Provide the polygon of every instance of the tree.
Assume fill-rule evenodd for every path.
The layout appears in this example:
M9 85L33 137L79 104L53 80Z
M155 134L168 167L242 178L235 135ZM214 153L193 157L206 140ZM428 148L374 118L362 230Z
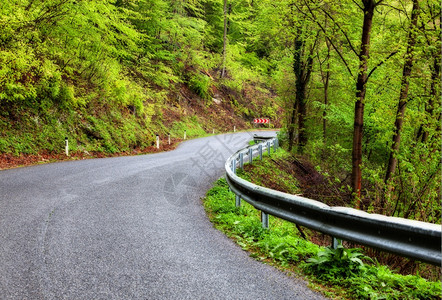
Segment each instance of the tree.
M428 140L430 133L431 123L437 122L439 130L440 131L440 121L441 116L439 112L437 116L435 114L438 100L440 96L440 86L441 80L440 76L441 70L441 57L440 53L441 41L441 32L440 21L441 23L440 3L432 3L431 1L427 1L425 6L422 8L424 20L423 19L420 28L425 40L424 49L425 60L429 60L429 66L431 74L430 83L430 91L428 101L425 105L425 109L427 117L426 123L420 125L417 135L417 139L422 141L424 144Z
M296 90L295 97L291 114L291 122L289 132L289 151L291 151L293 146L294 138L293 136L295 119L297 119L297 125L299 134L298 139L299 152L302 153L307 141L307 137L305 120L307 115L306 107L307 103L307 89L311 76L313 64L313 55L317 39L317 35L315 42L310 47L310 49L307 48L307 39L304 33L303 25L297 25L295 32L293 68L295 76L295 82ZM307 22L300 22L305 24Z
M362 162L362 146L363 136L364 114L365 100L368 80L375 70L391 57L398 52L394 51L383 60L382 60L368 72L368 65L370 54L370 40L375 9L385 0L362 0L362 6L353 1L363 13L363 18L360 47L359 53L353 43L351 37L345 28L332 15L327 7L320 7L320 9L334 24L339 30L343 37L343 43L347 45L351 53L355 54L358 60L358 64L357 75L355 83L356 87L356 100L354 103L354 117L352 151L352 162L351 185L353 194L356 201L356 207L360 208L362 176L361 168ZM313 0L311 4L308 0L303 0L309 10L310 18L317 23L319 27L324 33L328 41L332 46L345 66L350 75L353 77L353 73L351 69L351 65L338 46L338 42L333 40L323 24L319 22L312 5L317 5Z
M294 2L289 4L291 11L286 11L289 25L293 38L293 62L292 67L295 78L295 96L290 106L290 113L288 127L288 148L291 152L294 143L295 127L298 127L298 151L302 153L308 139L306 129L307 105L307 90L311 77L313 66L313 61L316 44L318 40L318 34L314 34L315 30L305 16L305 6L299 6Z
M368 64L371 32L374 13L377 6L384 1L382 0L375 1L373 0L363 0L362 2L363 20L361 42L361 48L358 56L359 62L358 74L356 84L356 99L354 111L354 128L353 139L352 162L352 174L351 178L352 186L352 190L355 196L357 203L356 207L360 208L362 174L361 170L362 160L362 141L363 131L365 98L366 94L367 82L369 77L368 70Z
M397 165L397 153L399 149L401 138L401 134L405 112L408 100L409 82L414 60L414 56L418 26L419 10L419 4L418 0L413 0L413 6L411 14L411 21L409 30L407 50L406 50L402 76L401 87L395 122L393 138L390 154L385 177L385 186L389 184L390 180L394 173ZM384 208L384 200L381 203L381 208ZM381 198L385 200L385 197Z

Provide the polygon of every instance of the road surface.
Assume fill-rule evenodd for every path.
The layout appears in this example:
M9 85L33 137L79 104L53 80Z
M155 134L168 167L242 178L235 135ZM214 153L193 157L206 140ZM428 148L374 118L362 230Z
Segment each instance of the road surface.
M201 199L213 181L222 176L225 159L233 152L246 145L252 133L238 133L191 140L180 145L175 151L148 155L62 162L0 171L0 299L237 299L325 299L308 289L303 281L288 277L276 269L256 261L211 225L201 204Z

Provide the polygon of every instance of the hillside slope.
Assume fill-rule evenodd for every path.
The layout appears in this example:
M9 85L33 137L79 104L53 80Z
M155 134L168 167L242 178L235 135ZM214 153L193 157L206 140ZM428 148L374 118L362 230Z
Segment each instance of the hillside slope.
M263 79L240 63L228 60L243 75L235 77L228 72L228 76L220 79L222 35L222 20L212 17L221 11L221 6L215 3L194 7L189 4L171 1L87 1L54 0L50 1L8 1L0 9L0 153L17 156L24 154L58 153L63 150L65 137L69 138L71 150L75 153L89 153L93 152L114 153L143 149L154 144L156 134L163 136L181 137L185 129L189 137L203 135L213 131L232 131L234 126L239 129L250 128L254 117L277 117L279 109L270 90Z

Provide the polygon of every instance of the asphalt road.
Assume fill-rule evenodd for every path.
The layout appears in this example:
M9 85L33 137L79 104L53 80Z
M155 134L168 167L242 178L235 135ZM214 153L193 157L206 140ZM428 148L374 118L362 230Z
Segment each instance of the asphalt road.
M303 281L291 278L271 267L256 261L211 225L201 204L201 199L214 180L223 174L224 161L231 153L244 146L250 138L250 133L223 135L187 141L171 152L148 155L64 162L0 171L0 299L234 299L325 299L308 289Z

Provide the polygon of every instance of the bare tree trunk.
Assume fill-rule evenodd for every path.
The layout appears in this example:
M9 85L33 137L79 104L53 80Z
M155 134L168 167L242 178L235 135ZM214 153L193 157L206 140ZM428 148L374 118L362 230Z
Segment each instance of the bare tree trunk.
M362 155L363 120L364 114L364 104L366 92L367 72L368 66L367 66L369 55L370 39L374 10L377 4L372 0L363 0L364 6L363 8L364 16L361 43L361 48L359 56L359 70L356 85L356 97L354 119L353 147L352 154L352 174L351 178L352 184L352 188L356 201L356 208L360 208L361 202L361 185L362 177L361 173Z
M413 0L413 5L411 17L411 21L408 38L408 42L403 69L403 74L401 82L401 88L396 116L392 145L385 178L385 184L388 185L390 180L394 174L397 164L397 159L396 155L399 150L401 138L401 133L403 125L403 121L407 104L409 81L412 69L414 56L414 47L416 43L416 34L418 19L418 15L419 5L418 0ZM383 196L381 204L381 209L383 209L385 202Z
M227 35L227 0L224 0L224 9L223 7L224 13L224 24L223 43L223 64L221 74L221 78L224 78L225 74L226 64L226 53Z

